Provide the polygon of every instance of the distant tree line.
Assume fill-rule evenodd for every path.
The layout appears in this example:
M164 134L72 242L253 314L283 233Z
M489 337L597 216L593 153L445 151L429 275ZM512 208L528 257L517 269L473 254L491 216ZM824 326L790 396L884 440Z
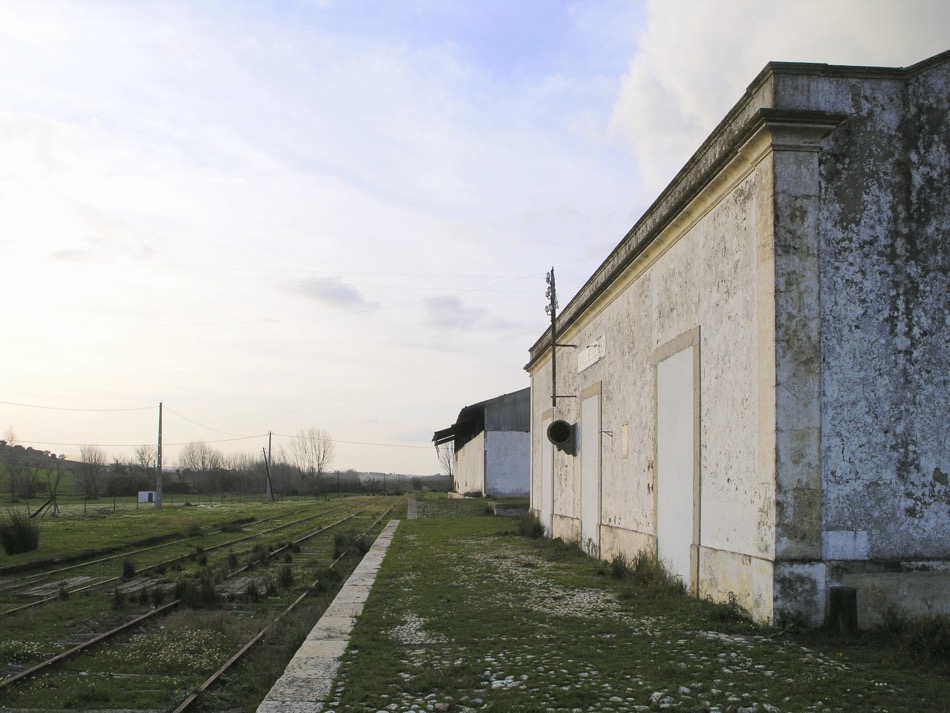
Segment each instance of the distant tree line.
M449 490L452 479L381 474L361 474L352 469L334 471L330 469L335 457L334 443L326 431L311 428L299 432L286 447L279 447L271 463L265 463L264 453L224 455L204 441L195 441L182 446L175 467L163 467L163 491L167 493L196 494L263 493L267 488L268 471L273 492L279 495L317 495L339 492L392 493L424 489ZM79 461L66 461L65 456L16 445L12 428L0 442L0 488L5 487L12 501L46 496L72 494L90 498L135 496L139 491L155 490L157 454L156 446L140 445L129 459L111 458L97 445L82 445ZM73 493L60 492L67 472L71 475Z

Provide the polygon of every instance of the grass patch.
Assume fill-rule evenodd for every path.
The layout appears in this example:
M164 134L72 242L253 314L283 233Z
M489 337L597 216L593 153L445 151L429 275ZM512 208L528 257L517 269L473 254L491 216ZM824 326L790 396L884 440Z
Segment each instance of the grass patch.
M475 514L469 517L404 521L397 532L343 659L332 707L342 711L409 709L419 699L448 710L525 711L735 710L779 710L920 711L950 696L950 680L934 665L918 671L882 657L882 649L866 640L859 645L813 636L807 639L752 623L735 596L719 603L686 596L681 582L647 554L601 562L585 556L577 543L535 539L508 530L512 524ZM943 647L931 621L934 644L920 646L938 654Z

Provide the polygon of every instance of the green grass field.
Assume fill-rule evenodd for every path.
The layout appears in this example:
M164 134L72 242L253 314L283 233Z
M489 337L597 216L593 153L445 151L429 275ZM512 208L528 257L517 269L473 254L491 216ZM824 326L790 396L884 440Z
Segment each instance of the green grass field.
M402 521L344 659L334 710L347 711L408 710L411 706L450 711L643 711L669 709L696 711L938 711L950 697L949 659L914 657L907 642L870 633L847 641L817 633L794 635L750 623L735 607L701 602L673 591L666 580L646 577L639 580L623 568L589 559L571 545L521 537L515 521L486 516L478 503L434 501L421 520Z
M419 519L405 520L405 498L364 498L366 506L390 501L400 508L387 517L403 518L342 663L332 708L339 711L417 710L459 713L688 710L693 711L886 711L893 713L942 710L942 702L950 699L950 623L945 616L922 625L892 620L888 630L868 631L847 639L821 632L783 631L751 623L736 606L706 603L685 596L649 561L596 561L585 556L575 545L524 536L524 521L490 516L486 500L451 500L443 496L419 496L414 509ZM127 639L110 659L109 651L57 673L49 680L51 705L134 708L150 699L143 688L136 696L120 683L110 689L110 660L118 671L141 668L142 686L193 685L188 671L204 666L202 656L225 657L220 631L231 646L252 629L268 598L243 598L229 610L192 610L176 613L158 628ZM127 542L200 533L206 545L231 535L227 523L296 517L294 510L308 510L307 501L221 502L43 518L39 550L0 559L0 566L69 558L77 553L109 550ZM314 611L282 623L252 659L233 672L198 710L254 710L269 686L249 681L275 679L318 615ZM32 661L56 651L37 651L31 632L104 619L92 597L72 596L68 600L8 619L0 656L8 665ZM311 562L294 555L297 582L309 581L330 555ZM283 564L275 561L266 576L276 578ZM309 503L332 511L335 503ZM76 677L86 669L96 679ZM118 574L120 561L108 566Z

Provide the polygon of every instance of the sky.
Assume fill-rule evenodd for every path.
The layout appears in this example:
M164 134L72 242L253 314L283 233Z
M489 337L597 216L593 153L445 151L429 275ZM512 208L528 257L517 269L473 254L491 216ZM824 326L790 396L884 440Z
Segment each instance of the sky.
M82 445L97 445L112 459L127 460L139 444L155 444L162 402L164 463L174 467L181 445L202 440L224 454L260 454L272 432L275 452L306 428L326 430L337 445L333 468L412 474L438 473L432 432L451 426L462 407L527 387L527 351L546 329L545 273L555 268L559 302L565 306L770 60L902 67L949 49L950 5L943 0L587 0L227 0L0 0L0 298L5 307L0 356L0 437L77 459Z

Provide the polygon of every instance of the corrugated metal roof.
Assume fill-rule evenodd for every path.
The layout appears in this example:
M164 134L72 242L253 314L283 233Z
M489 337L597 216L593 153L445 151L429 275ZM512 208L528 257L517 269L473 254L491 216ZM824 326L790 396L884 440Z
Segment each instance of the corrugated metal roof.
M530 386L519 391L506 394L465 407L460 412L454 424L448 428L436 431L433 437L434 444L439 445L453 440L457 449L485 430L498 431L517 431L528 432L530 428Z

